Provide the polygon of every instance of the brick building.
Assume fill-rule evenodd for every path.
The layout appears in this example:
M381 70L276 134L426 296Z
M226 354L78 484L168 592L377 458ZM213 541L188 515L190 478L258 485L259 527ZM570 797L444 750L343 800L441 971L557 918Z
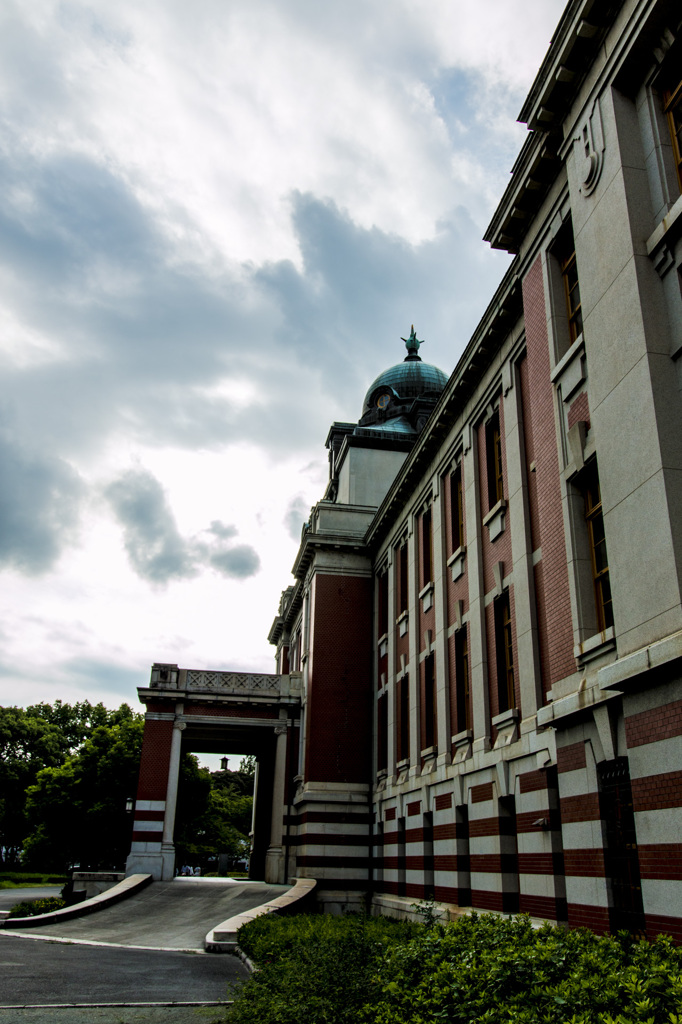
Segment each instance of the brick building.
M682 409L680 397L682 221L680 144L682 57L679 6L650 0L569 2L520 117L531 129L485 240L517 255L447 384L425 368L423 390L410 391L399 367L418 368L418 346L369 388L359 424L334 424L329 435L330 485L307 524L295 568L296 586L285 593L274 631L281 668L302 669L304 698L301 755L289 831L299 873L318 877L330 903L370 890L375 907L388 911L430 893L447 904L511 911L603 929L627 926L682 935Z
M277 647L277 676L301 697L278 714L291 735L282 803L272 808L279 877L316 877L321 902L330 909L370 898L376 911L393 912L428 894L449 905L532 915L602 931L621 927L682 937L682 405L680 396L682 340L682 25L679 5L665 0L570 0L519 118L530 130L485 240L516 255L450 378L421 361L415 331L407 338L408 356L370 385L358 423L334 423L329 433L330 481L304 530L294 569L295 584L285 591L269 638Z

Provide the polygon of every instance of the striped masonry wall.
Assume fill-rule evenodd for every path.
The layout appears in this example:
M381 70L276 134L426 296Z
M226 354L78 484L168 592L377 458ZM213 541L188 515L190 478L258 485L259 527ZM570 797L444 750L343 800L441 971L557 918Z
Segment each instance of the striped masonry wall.
M317 804L289 817L289 830L288 843L295 857L296 874L300 877L314 878L318 880L320 888L346 890L367 890L369 883L371 864L371 814L366 810L358 810L358 804L329 802Z
M556 768L539 770L535 768L516 775L516 816L519 882L519 911L537 917L560 921L567 919L564 859Z
M609 904L605 873L603 839L596 770L591 744L586 742L585 727L579 726L558 734L558 743L565 742L557 750L557 762L561 820L563 839L568 923L572 927L588 927L598 933L607 933L609 929Z
M639 857L639 862L647 937L652 938L661 932L671 934L678 942L682 941L682 699L665 700L672 695L670 688L661 688L651 692L646 692L624 703L626 734ZM678 685L673 692L681 690Z

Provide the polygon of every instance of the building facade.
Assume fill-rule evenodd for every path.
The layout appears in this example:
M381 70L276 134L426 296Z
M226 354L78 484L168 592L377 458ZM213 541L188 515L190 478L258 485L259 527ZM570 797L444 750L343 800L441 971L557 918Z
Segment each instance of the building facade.
M407 362L389 370L369 388L359 424L334 424L329 435L330 485L306 525L294 571L297 583L286 592L270 638L278 645L279 669L302 672L301 746L293 803L284 809L298 874L317 877L325 904L349 904L369 892L375 909L389 912L427 895L450 905L533 915L601 931L623 927L682 938L682 408L681 396L682 308L681 24L679 6L653 0L569 2L520 117L531 129L485 239L516 256L450 379L442 387L436 371L424 369L422 390L401 392L419 357L413 333Z
M288 775L272 814L282 851L277 877L315 877L321 904L331 910L370 900L375 912L395 912L428 895L451 907L516 912L602 931L624 927L652 936L662 931L682 940L682 295L682 25L679 5L665 0L570 0L520 116L530 130L485 240L516 255L450 378L421 361L415 331L406 339L408 357L370 385L358 423L334 423L329 431L330 479L303 532L292 585L284 592L269 638L277 647L277 675L298 701L280 715L296 736L287 749Z

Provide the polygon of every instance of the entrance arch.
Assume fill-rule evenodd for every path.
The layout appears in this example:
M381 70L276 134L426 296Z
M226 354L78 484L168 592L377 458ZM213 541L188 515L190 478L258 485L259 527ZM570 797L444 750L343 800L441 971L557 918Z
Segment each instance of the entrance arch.
M146 707L142 753L130 853L126 865L126 874L148 873L158 880L172 880L175 870L174 830L181 754L185 751L249 753L256 756L257 764L250 877L263 878L271 884L283 884L288 876L286 831L298 759L301 694L301 674L278 675L183 669L174 664L154 663L149 687L138 687L139 698Z

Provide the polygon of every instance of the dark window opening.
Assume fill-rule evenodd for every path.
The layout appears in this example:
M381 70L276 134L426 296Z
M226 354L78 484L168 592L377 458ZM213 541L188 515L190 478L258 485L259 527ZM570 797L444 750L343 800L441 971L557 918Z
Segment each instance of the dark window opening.
M398 687L398 713L397 717L398 733L397 737L398 741L398 761L409 759L409 680L408 676L403 676L399 682Z
M436 713L435 686L434 655L430 654L424 661L424 697L423 750L436 745Z
M469 663L467 628L465 624L455 635L455 670L457 731L461 731L472 729L471 697L470 692Z
M386 572L378 577L378 637L384 636L388 630L388 573Z
M388 714L387 695L385 694L378 698L377 713L378 722L377 737L377 771L387 770L387 752L388 730Z
M514 670L513 641L509 592L505 591L494 603L495 638L497 669L498 705L499 714L516 706Z
M432 525L432 516L430 507L423 515L421 520L422 530L422 586L426 586L432 579L433 548Z
M408 610L408 551L407 542L406 542L397 549L398 573L397 604L398 616Z
M486 425L485 435L486 441L487 480L488 488L488 501L490 510L503 498L504 494L500 425L499 411L496 411Z
M461 465L450 476L451 529L451 539L452 551L456 550L464 545L464 527L463 504L462 475Z

